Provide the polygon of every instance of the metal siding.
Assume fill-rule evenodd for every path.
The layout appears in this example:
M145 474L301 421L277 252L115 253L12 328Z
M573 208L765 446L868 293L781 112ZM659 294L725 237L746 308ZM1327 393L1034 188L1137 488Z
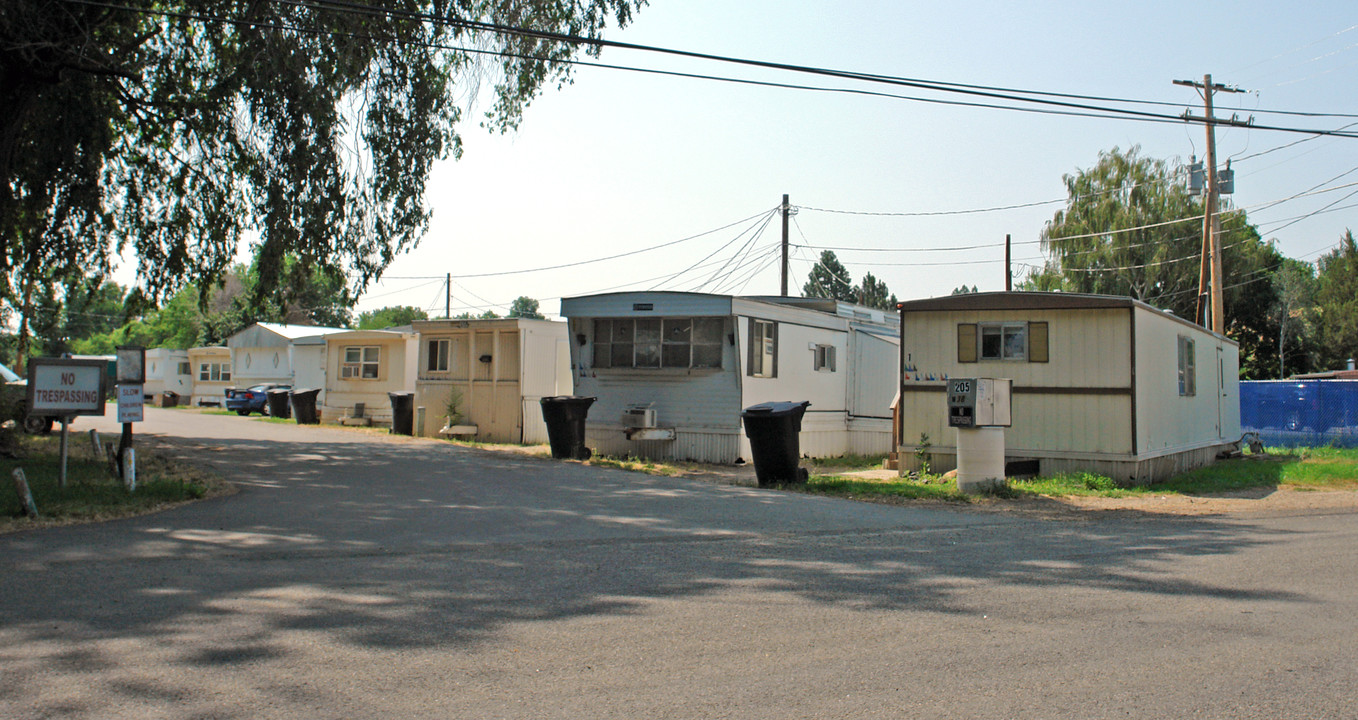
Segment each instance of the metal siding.
M736 349L728 342L723 344L722 369L709 371L681 371L618 369L591 370L580 359L592 357L592 340L583 345L569 343L573 374L574 394L598 398L588 411L587 430L591 445L604 454L631 454L651 457L709 462L732 462L733 443L721 437L740 432ZM624 410L634 404L647 405L657 410L657 425L676 429L676 440L663 442L631 442L622 435L621 417ZM591 332L592 317L572 318L571 331Z
M357 332L346 334L352 337L330 336L327 346L325 404L322 410L324 421L335 422L339 416L359 403L365 403L365 415L389 423L391 416L389 391L416 391L416 378L409 373L410 364L407 360L410 354L418 352L415 336L387 336ZM351 346L379 346L379 377L375 379L342 379L339 370L343 348Z
M256 346L237 346L232 351L232 373L238 387L247 387L251 385L268 382L287 383L291 381L292 373L288 356L286 340L281 346L272 345Z
M694 293L638 292L599 295L561 299L561 315L568 318L587 317L673 317L696 316L707 317L731 315L732 299L728 296L698 294ZM654 309L647 311L639 311L632 309L635 303L651 303Z
M558 376L569 373L568 367L562 369L558 348L566 336L566 323L517 319L512 321L432 321L421 323L416 369L417 403L426 407L424 434L432 437L444 426L446 405L453 387L461 393L460 411L464 423L478 425L478 439L502 442L544 442L546 437L538 400L543 396L557 394ZM449 373L427 372L429 340L450 340ZM491 363L479 362L482 355L491 355Z
M231 360L230 350L225 347L213 347L193 348L187 351L187 356L190 363L191 377L191 403L195 405L205 399L224 406L224 390L230 387L234 387L234 380L225 382L203 381L198 380L198 368L201 363L225 363L229 365Z
M739 406L732 372L727 370L692 375L651 373L644 371L599 372L576 378L578 394L598 398L589 411L589 424L620 426L623 411L632 405L645 405L656 409L658 426L685 429L704 429L719 430L739 428Z
M540 399L531 399L525 398L521 400L522 436L522 444L544 444L550 442L545 421L542 415Z
M747 299L677 293L624 293L562 300L562 314L570 319L569 342L575 394L598 398L588 414L589 445L602 453L726 463L748 455L748 443L744 438L739 415L742 407L769 400L808 400L814 410L804 421L801 439L803 454L842 455L852 446L844 411L849 399L848 379L855 361L848 340L849 319L819 311ZM728 316L726 333L738 339L723 346L723 366L720 372L703 372L591 369L593 321L595 317L632 317ZM778 378L743 377L743 353L748 344L748 326L750 317L778 321ZM655 407L659 426L676 428L676 440L663 442L630 442L623 437L620 420L623 410L634 403ZM815 372L813 344L828 344L836 347L836 372ZM896 348L887 346L882 393L889 399L894 387ZM654 302L653 311L632 311L633 302ZM882 452L889 449L889 421L884 421ZM583 345L575 341L576 334L586 337Z
M1242 434L1239 374L1239 347L1229 343L1219 343L1224 367L1221 392L1221 437L1228 440L1239 439Z
M324 391L326 374L325 362L326 356L326 347L323 343L319 345L293 345L293 374L291 380L292 386L297 389L321 388L322 392L318 396L318 406L324 405L325 395Z
M850 331L850 341L853 357L846 362L851 388L848 410L851 416L881 417L890 418L892 414L890 403L898 388L900 364L898 343L859 331Z
M847 362L837 362L836 372L819 372L814 369L814 344L826 344L836 348L837 358L848 358L848 331L804 326L789 322L779 322L776 351L778 357L776 378L745 377L740 405L744 407L768 401L810 401L813 412L844 412L848 390ZM750 318L740 317L739 321L740 329L740 354L744 358L749 341Z
M143 391L144 395L153 396L167 391L191 397L194 373L182 374L177 371L180 362L188 362L188 351L155 348L146 351L146 380Z
M524 327L521 332L521 380L523 397L536 403L543 396L570 395L570 358L566 345L568 333L565 322L553 322L549 324L536 323ZM561 382L564 377L565 385Z
M719 464L733 464L738 457L749 461L748 444L741 433L733 430L719 431L677 431L675 441L657 441L635 442L626 440L619 430L592 427L587 430L586 445L600 455L627 456L660 460L678 460Z
M907 365L914 368L904 385L943 387L943 377L1008 377L1016 387L1131 388L1131 354L1129 316L1125 308L1073 310L919 312L905 313L902 333ZM1012 454L1028 451L1131 453L1131 395L1051 395L1016 392L1013 401L1013 427L1006 430L1006 444ZM984 360L974 363L957 363L956 328L958 323L1046 321L1049 327L1049 363ZM945 396L942 391L904 392L900 403L903 447L913 448L925 432L934 447L953 447L956 431L947 426Z
M1138 437L1141 453L1161 453L1167 449L1197 446L1213 441L1238 439L1238 372L1224 379L1235 387L1236 407L1233 424L1221 429L1218 411L1218 386L1220 381L1216 356L1218 346L1238 357L1238 348L1232 343L1222 343L1218 337L1201 328L1194 328L1137 308L1138 404ZM1178 394L1178 340L1180 334L1194 339L1197 374L1195 395L1188 398Z
M892 451L892 420L854 418L849 420L848 424L847 453L861 455L876 455L885 454Z

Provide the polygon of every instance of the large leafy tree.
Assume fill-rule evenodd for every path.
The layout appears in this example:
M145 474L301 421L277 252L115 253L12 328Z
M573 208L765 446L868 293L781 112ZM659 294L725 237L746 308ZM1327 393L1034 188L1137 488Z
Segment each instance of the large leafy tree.
M390 306L360 313L356 328L361 330L380 329L408 325L417 320L427 320L428 316L425 310L414 306Z
M351 326L350 302L344 282L323 269L301 274L300 282L291 286L287 295L267 296L262 304L252 305L249 301L259 280L258 263L249 267L238 264L231 267L217 287L210 288L205 301L200 297L199 288L191 282L160 307L105 332L82 336L71 344L78 353L107 354L120 345L185 349L193 346L219 344L252 322L269 322L337 327ZM298 262L287 257L285 263Z
M1050 256L1043 268L1030 274L1020 286L1026 290L1048 290L1128 296L1168 310L1184 318L1195 319L1201 255L1202 204L1186 190L1178 164L1142 156L1136 146L1124 152L1115 149L1102 153L1096 166L1064 177L1068 195L1066 207L1058 211L1042 232L1042 248ZM1225 208L1221 214L1226 334L1240 343L1243 378L1276 377L1278 326L1273 275L1283 263L1283 258L1249 223L1244 212Z
M1292 374L1307 372L1315 367L1315 300L1317 289L1316 268L1309 263L1288 258L1274 276L1277 299L1274 309L1279 325L1278 345L1279 361L1278 378L1284 378Z
M514 318L545 319L545 317L539 310L539 301L527 296L520 296L513 301L509 310L507 317Z
M160 307L109 332L90 336L72 343L75 352L85 354L111 354L117 346L133 345L151 348L187 349L201 344L206 319L204 311L199 306L197 288L191 283Z
M1338 247L1318 260L1316 301L1318 313L1319 364L1322 369L1343 369L1348 359L1358 357L1358 245L1350 229L1343 236Z
M103 278L119 251L137 258L139 283L129 302L133 308L165 301L191 280L205 300L225 275L243 239L253 242L260 269L248 305L296 300L279 293L314 273L341 280L355 296L401 252L416 244L427 224L426 181L434 161L461 153L457 126L482 79L494 87L486 123L501 130L516 127L524 107L544 86L569 80L569 60L582 45L561 37L598 38L609 22L623 26L646 0L399 0L368 4L320 0L131 0L112 4L69 0L5 0L0 22L0 300L27 317L38 294L61 280Z

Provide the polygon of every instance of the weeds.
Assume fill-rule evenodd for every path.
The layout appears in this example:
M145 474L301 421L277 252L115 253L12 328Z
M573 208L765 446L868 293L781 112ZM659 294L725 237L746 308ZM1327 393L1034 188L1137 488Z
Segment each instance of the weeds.
M230 486L206 472L166 457L149 448L139 446L137 457L138 482L136 491L129 493L120 479L111 473L106 458L94 456L92 448L72 436L67 461L67 487L59 488L60 462L58 437L29 437L22 441L19 457L0 459L0 478L7 481L15 468L23 468L43 524L77 521L101 520L140 514L175 504L230 492ZM18 495L8 481L0 486L0 531L36 526L33 521L21 519L22 509Z
M922 432L919 439L918 445L914 452L914 456L916 460L919 471L919 475L922 477L930 475L931 466L930 459L930 452L932 445L931 441L927 433Z

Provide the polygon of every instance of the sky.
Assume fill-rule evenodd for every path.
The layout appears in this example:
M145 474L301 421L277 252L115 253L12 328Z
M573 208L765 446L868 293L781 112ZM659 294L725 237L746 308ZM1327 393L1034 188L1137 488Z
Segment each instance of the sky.
M1039 234L1066 197L1062 176L1095 165L1101 151L1138 145L1148 157L1185 160L1206 151L1202 125L1034 114L846 93L778 88L578 66L571 85L546 90L527 110L518 131L493 135L470 121L461 126L464 156L437 164L426 197L433 214L428 234L360 298L357 311L411 304L435 314L505 310L520 295L538 299L545 314L556 316L560 298L619 290L693 290L731 294L778 294L781 222L773 213L785 193L790 198L791 290L797 294L821 248L865 248L835 251L856 281L871 271L901 300L945 295L963 284L987 291L1004 289L1004 239L1012 236L1015 280L1042 262ZM1256 124L1335 130L1358 120L1358 6L1350 2L997 2L905 3L898 0L843 0L833 3L792 0L652 0L625 30L605 33L609 40L748 59L936 81L1173 103L1139 109L1175 116L1203 112L1201 96L1175 79L1214 80L1249 92L1216 94L1217 117L1256 118ZM1230 158L1236 174L1233 201L1285 256L1314 261L1358 223L1358 172L1358 140L1240 128L1217 130L1218 163ZM986 100L610 48L596 62L714 76L968 101ZM1261 110L1301 111L1350 117L1267 115Z

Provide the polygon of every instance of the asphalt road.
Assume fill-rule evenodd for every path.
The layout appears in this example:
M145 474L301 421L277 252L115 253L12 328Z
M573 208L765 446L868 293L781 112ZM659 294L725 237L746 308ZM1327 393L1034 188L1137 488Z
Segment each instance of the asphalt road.
M163 437L185 455L229 469L242 492L141 518L0 536L0 718L43 718L1354 718L1358 713L1358 517L1351 513L1210 517L1163 517L1123 513L1056 519L927 507L889 507L493 454L438 443L150 408L141 434ZM75 429L115 425L81 418Z

